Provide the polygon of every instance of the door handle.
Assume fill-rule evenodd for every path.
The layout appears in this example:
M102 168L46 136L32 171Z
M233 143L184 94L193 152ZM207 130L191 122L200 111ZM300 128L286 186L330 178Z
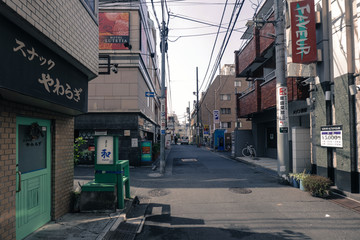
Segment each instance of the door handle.
M17 172L19 175L19 181L18 190L17 188L16 192L20 192L21 190L21 171L17 171Z

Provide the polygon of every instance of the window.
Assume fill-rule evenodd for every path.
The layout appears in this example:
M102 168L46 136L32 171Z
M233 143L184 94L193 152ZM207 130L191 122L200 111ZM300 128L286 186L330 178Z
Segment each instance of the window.
M231 114L231 108L221 108L221 114Z
M242 128L242 122L237 122L235 123L237 128Z
M235 81L234 84L235 87L241 87L241 81Z
M98 15L98 0L81 0L81 2L90 15L96 23L98 23L98 19L97 21Z
M231 128L231 122L221 122L221 128L225 129L226 128Z
M231 95L229 94L220 94L220 99L225 101L226 99L226 101L231 100Z

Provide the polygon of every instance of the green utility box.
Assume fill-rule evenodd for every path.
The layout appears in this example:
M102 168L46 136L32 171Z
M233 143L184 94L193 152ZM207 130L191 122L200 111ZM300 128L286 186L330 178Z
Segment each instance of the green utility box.
M129 166L129 160L118 160L118 137L112 136L96 136L95 139L95 154L96 158L95 163L95 180L86 184L82 186L82 192L95 192L90 196L94 196L94 201L99 201L96 196L96 192L101 192L101 194L113 194L107 197L112 202L113 196L117 198L117 208L121 209L124 208L124 198L130 198L130 189ZM99 210L98 208L93 210Z

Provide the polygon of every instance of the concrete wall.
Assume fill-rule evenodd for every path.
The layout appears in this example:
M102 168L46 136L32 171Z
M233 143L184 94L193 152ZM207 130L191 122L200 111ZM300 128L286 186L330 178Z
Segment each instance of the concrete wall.
M123 68L115 74L111 70L110 75L100 75L89 83L88 106L88 112L124 112L139 111L138 94L138 87L141 81L138 81L138 70L135 68Z

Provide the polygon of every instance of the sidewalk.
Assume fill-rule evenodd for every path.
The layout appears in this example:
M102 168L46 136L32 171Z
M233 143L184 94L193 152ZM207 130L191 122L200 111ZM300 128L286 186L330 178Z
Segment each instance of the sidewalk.
M51 221L34 232L23 240L41 240L45 239L64 240L84 240L121 239L117 237L119 231L125 224L125 232L121 231L122 239L134 239L138 228L142 225L141 218L138 217L145 212L146 203L139 206L137 197L132 195L132 199L125 200L125 208L121 209L116 212L90 212L68 213L55 221ZM74 176L74 188L79 190L80 186L92 180L95 176L84 176L80 174L82 176ZM172 161L168 161L167 157L171 150L167 148L165 151L166 167L165 175L171 171L172 165L171 167ZM95 166L83 166L83 170L87 168L91 171ZM154 162L158 164L158 161Z
M328 200L331 201L336 204L340 205L344 207L352 210L356 212L360 213L360 198L359 194L344 193L335 186L334 185L331 189L332 196ZM261 157L257 157L254 159L249 158L245 157L236 157L235 160L248 164L250 164L254 166L260 167L264 169L269 173L277 176L278 175L277 170L277 159Z

